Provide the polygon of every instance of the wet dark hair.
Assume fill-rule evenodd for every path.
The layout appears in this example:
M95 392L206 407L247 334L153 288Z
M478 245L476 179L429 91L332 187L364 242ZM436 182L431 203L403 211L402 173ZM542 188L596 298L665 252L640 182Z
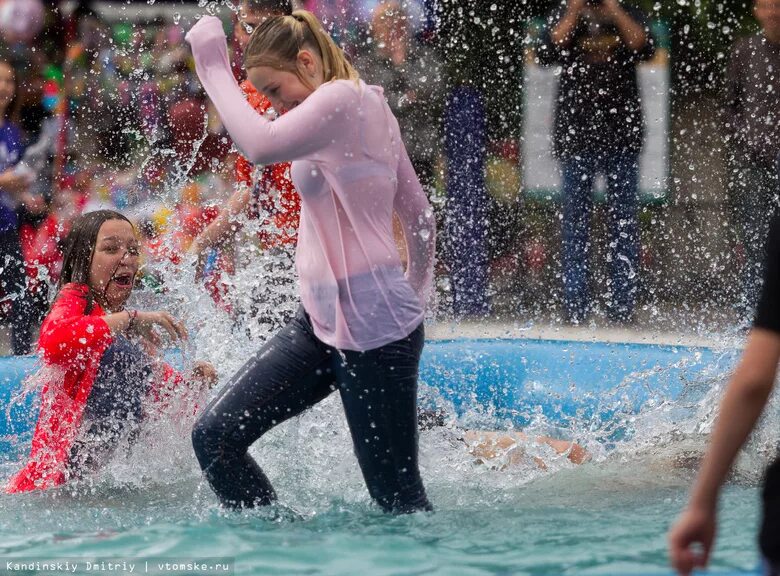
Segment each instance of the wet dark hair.
M107 221L114 220L123 220L132 225L129 219L122 214L112 210L98 210L83 214L74 221L71 229L64 242L62 271L58 286L58 292L67 284L72 283L87 285L89 289L86 296L87 300L86 313L91 312L95 301L95 296L89 284L90 269L100 227Z

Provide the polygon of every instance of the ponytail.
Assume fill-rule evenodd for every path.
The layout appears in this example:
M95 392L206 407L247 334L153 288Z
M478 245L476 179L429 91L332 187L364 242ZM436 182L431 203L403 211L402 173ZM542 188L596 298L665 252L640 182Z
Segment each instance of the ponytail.
M324 82L342 79L358 81L359 77L358 73L347 60L342 49L338 47L316 17L310 11L298 10L287 16L276 16L268 19L254 31L245 50L243 64L245 69L262 66L266 66L295 73L304 84L311 87L311 83L298 67L298 54L304 47L315 52L321 57Z

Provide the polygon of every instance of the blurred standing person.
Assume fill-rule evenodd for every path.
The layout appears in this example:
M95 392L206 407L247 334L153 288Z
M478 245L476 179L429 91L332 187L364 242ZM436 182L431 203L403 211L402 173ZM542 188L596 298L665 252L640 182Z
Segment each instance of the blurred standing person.
M568 320L575 323L582 322L591 310L588 264L593 183L599 173L605 177L607 189L609 240L609 316L614 320L628 322L632 320L637 296L637 274L639 266L639 230L637 218L639 159L644 137L644 124L636 70L638 64L654 55L654 43L646 16L637 8L622 5L619 0L569 0L551 12L537 52L540 65L561 65L561 71L555 107L553 153L560 160L562 173L563 228L562 262L565 312Z
M26 354L30 352L32 333L32 329L26 308L26 275L21 248L19 232L20 224L18 210L26 204L34 204L30 191L30 179L27 174L13 168L21 160L24 150L21 131L18 126L6 118L7 113L15 95L15 70L7 61L0 61L0 273L0 292L3 298L11 299L10 310L11 342L13 354Z
M749 321L757 302L761 284L764 249L770 223L780 201L780 87L780 0L754 0L754 13L761 27L756 34L737 40L732 50L727 77L727 128L731 145L729 151L737 228L745 253L741 291L738 306L745 322Z
M26 136L33 136L26 147L18 170L24 170L30 182L30 192L35 201L23 204L17 212L20 242L27 276L25 297L26 305L24 320L29 327L40 326L49 307L49 287L57 282L57 270L62 257L57 244L65 237L60 235L61 228L55 224L58 220L58 213L62 211L64 203L69 203L71 196L63 193L62 186L56 186L53 178L54 160L60 128L60 119L56 116L45 116L36 127L21 125ZM42 105L48 115L56 105L56 99L42 99ZM76 210L74 206L66 211Z
M413 165L423 186L428 188L433 185L436 161L441 147L441 118L444 96L441 61L435 51L416 42L412 34L412 24L407 10L396 0L381 2L374 10L371 25L373 40L356 58L355 65L368 83L382 86L391 109L398 120Z
M300 212L300 199L290 178L290 162L271 164L261 167L258 174L253 164L239 153L235 163L235 190L218 216L196 239L191 250L203 260L213 248L221 248L231 254L233 243L241 227L242 215L252 219L263 219L258 235L261 245L265 250L263 271L264 281L257 283L252 306L264 308L262 318L271 322L274 331L286 323L294 312L297 300L286 296L294 293L294 256ZM234 24L234 54L239 62L253 30L270 17L291 14L293 6L290 0L242 0ZM244 71L234 66L233 70L249 104L260 114L272 113L272 106L267 97L257 90L245 76ZM234 266L223 255L221 266L233 272ZM251 316L256 316L261 312L253 308ZM221 292L220 287L213 287L217 292Z

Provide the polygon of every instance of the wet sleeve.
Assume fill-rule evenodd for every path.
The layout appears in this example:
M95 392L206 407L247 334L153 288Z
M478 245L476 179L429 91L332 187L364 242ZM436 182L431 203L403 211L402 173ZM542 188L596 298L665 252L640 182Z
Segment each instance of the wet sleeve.
M83 295L69 292L60 293L42 327L39 342L39 348L45 360L50 363L60 365L69 365L94 361L95 355L101 354L112 341L110 328L102 317L85 315L86 301Z
M255 164L267 164L304 158L331 145L333 136L343 132L344 111L343 92L336 89L332 83L323 85L296 107L272 122L262 117L246 100L230 68L226 40L221 21L217 17L203 16L185 36L191 46L198 76L235 144L248 160Z
M754 326L780 333L780 217L775 217L768 240L767 245L762 291L757 310Z
M408 259L407 279L417 294L424 308L427 304L431 289L435 256L435 244L436 228L433 210L421 186L404 146L402 145L400 162L398 172L398 189L394 202L394 208L403 229L407 247Z

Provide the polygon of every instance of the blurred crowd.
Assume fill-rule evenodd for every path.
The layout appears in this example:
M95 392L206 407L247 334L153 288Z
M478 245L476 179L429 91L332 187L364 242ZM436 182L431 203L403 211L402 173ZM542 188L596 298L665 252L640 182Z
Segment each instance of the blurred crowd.
M171 8L147 20L101 17L100 5L78 2L44 5L40 0L0 0L0 89L6 121L0 139L0 318L11 325L13 352L29 353L34 332L47 308L49 288L57 283L61 242L76 214L103 207L120 209L138 223L147 263L179 261L197 236L215 219L234 189L237 154L201 90L184 37L184 18ZM538 45L538 64L563 67L555 121L554 148L563 170L567 201L563 209L564 307L573 323L585 320L591 307L588 287L589 214L593 179L602 173L614 199L609 258L614 272L607 282L617 320L630 323L634 314L639 252L636 205L639 154L644 137L635 66L653 55L654 45L646 15L615 0L570 0L555 5ZM451 256L441 262L448 267L464 315L487 313L484 197L486 176L496 167L484 164L484 153L496 143L485 142L480 95L451 68L445 73L447 43L437 22L436 2L427 0L385 1L311 0L297 4L321 17L367 82L381 85L397 117L415 168L432 196L447 195L448 209L440 210ZM741 48L733 77L748 74L745 83L730 86L733 139L749 134L742 180L761 181L767 201L755 209L765 216L773 212L778 190L778 167L750 154L750 144L767 149L780 140L777 130L778 90L770 91L780 66L780 7L777 0L756 0L756 13L764 29L752 43L753 57ZM236 15L226 20L235 63L240 62L242 23ZM500 144L508 163L517 163L517 143ZM512 166L502 177L518 190L519 179ZM160 279L148 274L146 281L155 286ZM764 156L780 162L775 149ZM759 89L745 89L758 77ZM753 216L745 215L747 230ZM236 65L237 80L244 72Z
M7 125L14 133L0 136L2 162L0 180L0 270L0 319L11 326L13 353L29 353L35 331L47 309L50 289L58 283L61 244L75 215L99 208L115 208L132 217L142 237L148 272L155 262L180 262L193 240L216 215L234 187L236 152L205 98L184 39L185 27L180 15L169 8L148 19L102 17L100 4L85 2L45 5L39 0L4 0L0 5L0 60L6 62L8 80ZM348 53L374 69L403 125L420 127L407 145L427 183L432 183L437 153L436 102L440 101L441 75L432 46L430 10L423 2L407 2L402 10L396 2L309 2L296 5L319 14ZM433 67L425 79L414 56L415 67L386 77L369 38L386 36L396 58L393 68L400 69L418 47L426 50L424 65ZM236 15L225 19L226 28L233 27L234 62L240 63L239 23ZM149 273L144 280L156 286L161 279ZM241 80L244 72L236 65L236 79ZM382 29L372 34L372 20Z

